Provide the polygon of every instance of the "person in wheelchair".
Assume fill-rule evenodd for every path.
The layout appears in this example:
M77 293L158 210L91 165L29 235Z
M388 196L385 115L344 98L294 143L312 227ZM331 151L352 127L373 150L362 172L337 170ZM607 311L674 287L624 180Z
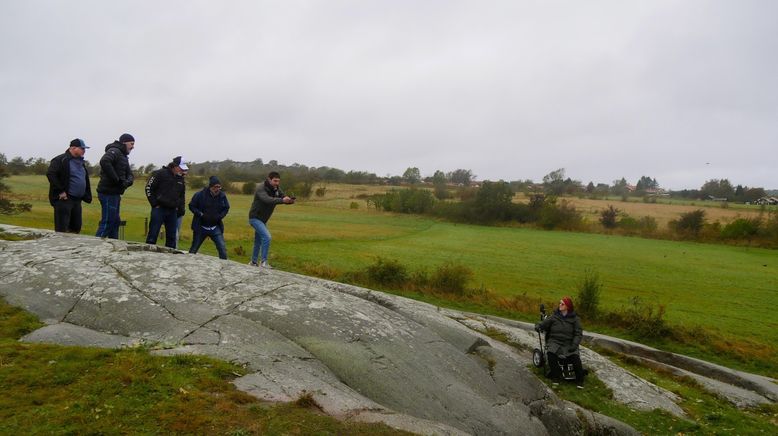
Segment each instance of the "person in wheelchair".
M582 328L580 319L575 312L572 299L566 296L560 300L558 308L552 315L535 325L536 332L546 331L546 358L549 371L547 373L548 377L556 381L561 380L563 375L560 364L572 363L575 374L575 382L578 387L583 387L584 372L579 353L579 345L582 339Z

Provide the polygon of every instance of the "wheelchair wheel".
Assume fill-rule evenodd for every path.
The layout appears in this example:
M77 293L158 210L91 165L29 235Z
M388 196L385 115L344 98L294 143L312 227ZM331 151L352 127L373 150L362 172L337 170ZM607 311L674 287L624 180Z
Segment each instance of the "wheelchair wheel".
M534 365L535 366L539 368L544 366L545 360L544 356L541 350L537 348L533 350L533 356L532 360Z

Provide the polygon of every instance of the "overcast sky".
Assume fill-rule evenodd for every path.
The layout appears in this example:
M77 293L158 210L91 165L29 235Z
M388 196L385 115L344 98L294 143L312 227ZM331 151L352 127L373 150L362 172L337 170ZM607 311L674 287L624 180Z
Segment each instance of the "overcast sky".
M76 136L93 146L85 157L96 163L106 145L126 131L136 136L136 147L129 159L136 164L165 164L178 154L189 161L257 159L400 175L409 167L418 167L426 177L438 170L471 169L478 179L535 180L560 167L575 180L609 183L624 176L632 183L645 174L669 189L698 188L708 179L727 178L734 184L778 188L775 151L778 140L778 2L770 0L454 1L405 0L303 1L82 1L3 0L0 4L0 151L8 157L54 157Z

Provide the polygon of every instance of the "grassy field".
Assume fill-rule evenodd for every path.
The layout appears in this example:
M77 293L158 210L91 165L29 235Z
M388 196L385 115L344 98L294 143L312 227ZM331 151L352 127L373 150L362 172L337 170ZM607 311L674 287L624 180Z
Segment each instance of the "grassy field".
M758 217L762 210L760 206L752 205L734 204L709 201L686 201L666 199L659 200L655 203L648 203L636 198L630 198L630 201L625 202L620 199L607 199L602 200L571 198L572 203L589 221L597 222L601 211L610 205L636 218L644 216L650 216L656 219L659 228L662 229L666 227L669 221L676 219L683 213L687 213L699 209L705 210L706 221L711 222L718 221L725 225L737 218L743 218ZM777 209L772 205L771 210Z
M598 272L604 283L602 303L606 310L627 307L635 296L647 303L666 305L668 322L689 327L700 326L734 339L769 344L778 344L778 319L774 314L778 299L778 251L774 250L581 233L541 231L527 228L460 225L421 217L390 214L366 208L366 203L353 197L385 189L377 187L330 185L325 196L289 206L279 206L269 225L274 236L270 260L276 267L297 272L324 270L343 272L363 269L379 256L397 260L411 268L432 268L448 261L465 264L475 272L473 287L483 287L503 296L525 295L551 301L564 294L573 294L587 269ZM46 199L47 186L44 176L17 176L7 179L17 198L33 203L33 212L0 218L5 223L52 229L52 210ZM231 259L247 263L253 243L253 231L246 222L251 196L230 194L232 209L225 223L227 243ZM143 222L149 211L141 186L132 186L122 201L122 217L128 221L127 239L143 241ZM94 233L99 217L99 203L85 207L85 234ZM191 239L190 215L186 215L181 248L187 248ZM201 253L215 255L213 244L208 241L202 246ZM526 319L535 314L515 314ZM651 209L665 205L651 204Z

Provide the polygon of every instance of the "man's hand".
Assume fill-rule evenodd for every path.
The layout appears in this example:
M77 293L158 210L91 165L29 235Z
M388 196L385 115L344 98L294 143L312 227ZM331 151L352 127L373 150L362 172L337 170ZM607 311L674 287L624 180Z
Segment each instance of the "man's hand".
M287 196L286 196L281 200L286 204L293 204L295 201L295 199L291 197Z
M537 323L534 328L536 332L541 332L541 328L539 323Z
M67 193L65 192L61 192L58 197L60 201L61 200L67 200L68 198Z

